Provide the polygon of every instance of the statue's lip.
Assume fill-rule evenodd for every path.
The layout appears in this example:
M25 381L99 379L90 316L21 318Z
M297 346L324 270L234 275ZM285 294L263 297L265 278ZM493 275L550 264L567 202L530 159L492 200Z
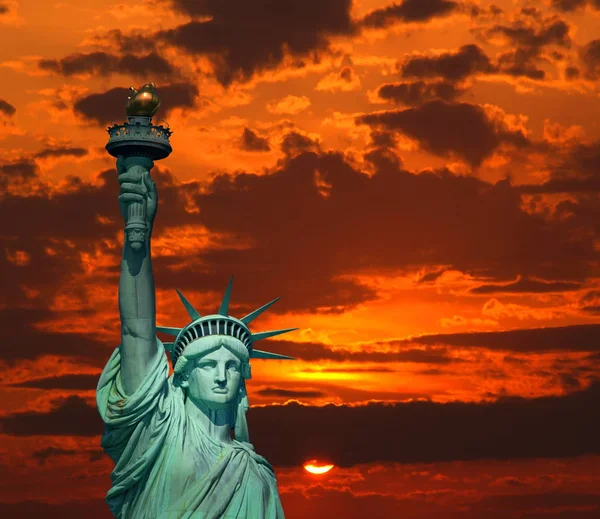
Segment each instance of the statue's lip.
M228 392L228 389L224 388L215 388L214 387L213 392L218 393L222 393L224 394Z

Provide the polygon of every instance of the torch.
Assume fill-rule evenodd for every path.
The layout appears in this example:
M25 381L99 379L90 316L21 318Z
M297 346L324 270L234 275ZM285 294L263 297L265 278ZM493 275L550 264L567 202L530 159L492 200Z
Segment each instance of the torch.
M152 117L160 107L160 100L157 94L155 83L150 83L143 86L138 90L130 86L126 111L128 118L128 122L121 124L115 124L107 129L109 138L106 148L109 154L117 159L116 166L119 174L130 171L142 180L144 172L149 174L155 160L164 159L173 151L169 141L172 131L167 127L152 125ZM127 208L126 224L125 229L131 247L135 250L140 248L141 244L136 235L147 236L148 228L145 205L138 202L131 202Z

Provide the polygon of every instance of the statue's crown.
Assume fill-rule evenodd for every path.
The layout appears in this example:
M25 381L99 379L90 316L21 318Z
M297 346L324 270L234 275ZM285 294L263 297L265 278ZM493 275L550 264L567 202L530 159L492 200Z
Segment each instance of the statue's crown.
M298 328L292 328L255 333L251 332L247 325L273 304L280 299L279 297L261 307L242 318L238 319L228 315L229 304L233 279L232 275L224 295L218 313L202 317L180 291L176 290L192 321L183 328L157 326L157 331L176 337L173 343L164 343L165 347L171 354L172 365L176 365L178 359L189 344L194 341L210 335L223 335L233 337L239 340L246 346L250 358L277 359L281 360L294 358L291 357L254 349L253 345L255 341L296 330Z

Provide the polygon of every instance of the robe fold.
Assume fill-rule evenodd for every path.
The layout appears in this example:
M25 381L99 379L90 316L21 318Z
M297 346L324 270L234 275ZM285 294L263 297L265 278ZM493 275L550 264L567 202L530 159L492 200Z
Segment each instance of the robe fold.
M120 375L120 352L118 347L114 350L99 380L96 396L98 409L105 424L101 445L114 462L115 467L111 475L112 485L106 496L111 511L117 519L284 519L273 468L263 457L256 454L251 444L242 442L223 443L209 437L185 412L183 391L173 385L173 376L169 377L169 367L163 344L157 338L157 351L148 374L133 394L128 396L123 391Z

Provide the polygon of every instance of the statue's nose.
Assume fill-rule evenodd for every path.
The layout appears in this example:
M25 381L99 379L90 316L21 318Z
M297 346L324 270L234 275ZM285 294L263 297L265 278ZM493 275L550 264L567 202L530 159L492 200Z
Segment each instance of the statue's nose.
M226 382L226 373L225 366L223 365L218 365L216 369L215 376L215 382L222 384Z

